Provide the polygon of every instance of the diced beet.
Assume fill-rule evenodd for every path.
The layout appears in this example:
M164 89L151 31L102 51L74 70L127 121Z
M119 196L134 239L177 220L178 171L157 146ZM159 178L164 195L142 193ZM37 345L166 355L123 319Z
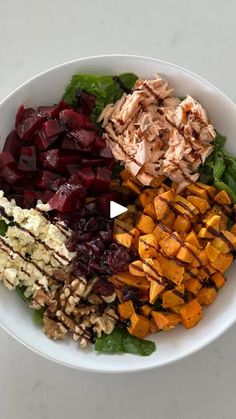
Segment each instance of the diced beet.
M19 159L18 167L20 170L27 171L35 171L37 170L36 155L36 150L34 146L26 146L21 148L20 161Z
M66 179L68 178L64 177L61 176L56 179L52 181L51 181L49 190L50 189L54 191L57 191L61 185L62 185L68 180Z
M66 110L62 110L59 114L59 117L66 125L70 130L76 130L81 128L84 127L84 117L75 111L71 109L64 109Z
M66 103L62 101L60 103L52 106L39 106L38 108L38 112L45 115L50 118L56 118L62 110L67 109L71 109L71 106Z
M18 161L20 153L21 145L21 141L16 131L12 131L7 137L3 148L3 151L9 151L12 155L16 161Z
M38 172L38 175L35 184L36 188L41 189L45 189L45 190L49 189L53 189L52 186L52 182L59 179L66 179L64 178L60 178L62 177L57 174L49 171L45 170L41 172Z
M23 195L21 194L11 193L13 194L8 194L7 198L10 200L14 199L16 203L16 205L21 206L19 207L23 207Z
M4 193L4 194L8 195L10 193L11 189L10 185L4 180L4 179L0 178L0 191L1 189Z
M22 140L31 140L34 133L42 124L46 119L46 116L40 114L35 111L34 114L22 119L17 125L16 123L16 129L17 133Z
M81 161L81 165L84 166L103 166L105 162L105 159L101 158L83 158Z
M99 151L99 156L109 159L113 159L113 156L111 151L110 148L106 147L104 148L103 149Z
M61 147L62 149L73 150L80 150L80 146L79 145L74 139L75 138L69 138L71 137L67 136L68 135L64 136L62 140Z
M18 109L17 108L16 119L16 125L17 125L23 121L23 119L27 118L35 113L35 110L32 108L25 108L24 105L20 105Z
M39 157L42 167L47 168L45 169L57 170L60 156L60 153L58 149L53 149L48 151L40 153L40 157Z
M37 200L37 195L35 191L29 190L25 190L24 193L23 203L23 207L29 209L33 207L35 207Z
M75 174L71 176L70 181L71 183L75 183L75 184L79 183L83 182L82 183L87 189L91 187L95 180L95 175L92 169L93 168L87 167L82 169L81 169Z
M61 173L67 173L69 172L67 168L68 166L75 165L79 163L81 159L80 155L76 153L72 154L64 154L63 152L63 154L59 159L58 169L57 170Z
M65 126L60 121L54 120L48 120L43 123L40 129L36 132L35 137L35 144L36 146L40 151L45 150L51 146L58 138L59 135L65 131Z
M80 130L72 131L70 132L68 136L71 137L77 142L81 149L85 149L86 151L91 150L91 147L95 139L95 132L91 130L79 129Z
M76 173L77 173L80 168L80 166L75 164L69 164L71 165L67 165L67 170L70 175L72 175Z
M50 147L58 138L58 136L57 135L53 137L47 138L42 128L41 128L37 130L35 134L35 141L34 141L36 146L39 151L43 151Z
M13 185L23 180L24 176L24 172L23 172L17 168L15 163L12 163L7 166L5 166L1 172L1 176L8 184Z
M60 212L68 212L75 211L82 203L84 199L85 194L84 192L84 188L80 185L75 185L68 183L64 183L58 190L50 200L49 203L51 209L54 209Z
M37 198L40 199L45 203L46 203L53 197L55 193L54 192L50 190L45 190L47 191L44 191L41 197L42 198Z
M103 192L108 191L111 180L112 173L111 172L109 169L105 168L98 167L96 171L96 177L93 183L92 190L97 193L99 192Z
M60 121L56 120L47 120L49 121L46 121L42 124L42 128L47 138L50 138L58 135L65 131L65 126Z
M79 106L84 114L87 115L91 115L92 112L95 105L96 100L96 96L87 92L83 90L79 89L76 94L76 97L78 101Z
M0 153L0 171L3 167L15 162L15 161L12 155L9 151L4 151Z
M106 142L104 138L97 136L94 143L93 150L97 152L99 152L105 148L106 146Z
M118 195L114 192L110 192L101 195L96 198L97 210L98 208L99 213L108 217L110 216L110 202L112 201L116 201L118 197Z

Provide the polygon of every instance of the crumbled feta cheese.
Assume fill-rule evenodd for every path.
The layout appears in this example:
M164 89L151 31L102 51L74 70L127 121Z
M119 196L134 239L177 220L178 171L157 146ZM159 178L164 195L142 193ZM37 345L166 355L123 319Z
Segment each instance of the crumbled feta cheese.
M27 287L26 294L29 296L40 287L48 288L48 281L53 275L54 269L69 265L75 254L68 251L65 244L71 233L68 229L66 236L61 232L57 226L48 221L41 212L36 209L23 209L17 206L14 201L8 201L4 196L3 192L0 190L0 214L7 223L10 223L7 231L5 237L0 237L0 280L10 289L18 285L23 285Z

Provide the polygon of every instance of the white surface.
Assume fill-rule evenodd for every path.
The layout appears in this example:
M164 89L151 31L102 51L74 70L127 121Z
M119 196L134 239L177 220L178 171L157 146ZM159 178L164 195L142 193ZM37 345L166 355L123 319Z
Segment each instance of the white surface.
M110 204L110 218L114 218L126 212L127 210L127 208L122 205L119 204L113 201L111 201Z
M36 73L60 62L86 55L117 52L150 55L183 65L214 83L235 100L236 96L235 79L236 62L234 51L236 4L233 0L218 1L172 0L135 1L95 0L90 2L66 0L61 1L11 0L5 1L0 1L0 98L2 98L20 83ZM167 419L227 419L234 416L236 406L235 395L235 381L236 371L235 356L236 348L235 341L236 325L222 337L208 348L189 358L174 365L151 372L126 376L96 376L66 369L52 364L31 353L0 331L0 383L1 387L0 404L0 418L5 419L45 419L82 417L86 419L95 417L107 419L111 417L150 418L154 416Z
M171 332L152 336L153 340L158 343L158 350L148 357L142 358L127 354L111 356L94 352L91 347L86 351L79 351L73 341L57 342L50 341L33 323L26 306L4 287L0 287L0 319L1 325L20 341L30 348L39 353L62 364L85 370L108 372L135 371L164 365L190 354L203 347L217 337L233 324L236 319L236 288L234 280L236 269L236 265L234 264L227 273L228 283L220 293L216 301L204 314L204 320L186 333L185 329L180 327ZM228 136L228 148L236 154L234 138L236 131L236 111L234 103L212 85L180 67L150 58L115 55L76 60L54 68L35 77L8 96L0 105L0 137L2 141L12 128L13 118L20 103L24 103L28 106L49 105L58 101L68 82L77 71L82 73L113 74L131 71L145 78L152 76L157 72L169 81L170 85L174 87L176 96L183 95L187 93L198 98L208 111L210 117L215 124L216 129Z

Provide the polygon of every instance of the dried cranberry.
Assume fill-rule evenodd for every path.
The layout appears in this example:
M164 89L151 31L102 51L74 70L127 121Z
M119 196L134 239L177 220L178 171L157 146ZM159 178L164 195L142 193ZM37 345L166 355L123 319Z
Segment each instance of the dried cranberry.
M112 283L109 282L102 278L95 282L95 283L93 287L94 291L103 296L110 296L114 292L114 288Z

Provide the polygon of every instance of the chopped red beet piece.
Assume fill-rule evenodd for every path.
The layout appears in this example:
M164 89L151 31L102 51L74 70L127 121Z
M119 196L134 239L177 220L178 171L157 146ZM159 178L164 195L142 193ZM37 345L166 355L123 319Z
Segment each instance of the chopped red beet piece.
M3 167L15 162L15 161L11 153L12 152L6 151L4 151L0 153L0 171Z
M95 139L95 132L91 130L81 129L78 130L70 132L68 136L75 140L77 142L81 149L83 149L90 150L93 143Z
M71 109L71 106L66 103L62 101L59 104L51 106L39 106L38 108L38 112L47 116L48 117L52 118L56 118L63 109Z
M20 105L18 109L17 108L16 119L16 125L17 125L23 121L23 119L27 118L35 114L35 110L32 108L25 108L24 105Z
M16 131L12 131L7 137L3 148L3 151L9 151L12 155L16 161L18 161L20 153L21 145L21 141Z
M58 149L53 149L42 153L40 153L40 157L39 157L42 167L53 170L55 170L58 168L58 164L60 156L60 153Z
M95 180L95 175L92 169L93 168L87 167L86 168L80 169L78 172L71 176L70 180L68 180L72 183L73 183L77 184L82 182L82 183L85 187L86 188L90 188L93 183Z
M23 117L19 123L16 123L16 129L17 133L22 140L31 140L33 135L35 132L42 124L46 119L46 116L42 115L35 111L33 112L35 113L30 114L30 116Z
M47 189L54 189L52 186L54 181L59 180L57 179L62 179L62 181L65 181L66 179L55 173L45 170L41 172L38 172L37 178L35 184L36 188L48 190Z
M37 199L41 199L44 203L46 203L53 197L55 193L54 192L50 190L45 190L47 191L44 191L41 197Z
M84 125L84 116L71 109L65 109L60 112L59 117L67 126L70 130L76 130L82 128Z
M85 193L84 192L84 188L80 185L75 185L68 183L64 183L58 190L50 200L49 203L51 209L54 209L60 212L69 212L74 211L80 206L81 206L84 200Z
M35 191L29 190L25 190L24 193L23 204L24 208L28 208L29 209L33 207L35 207L37 200L37 195Z
M77 94L76 92L76 97L78 101L79 105L79 106L84 114L89 116L92 112L95 105L96 99L96 98L94 95L87 92L83 90L78 90Z
M113 201L117 201L118 199L118 194L114 192L108 192L97 197L96 200L97 207L99 212L104 215L110 217L110 202Z
M1 176L8 184L13 185L23 180L24 178L24 172L20 170L17 168L15 163L12 163L7 166L4 167L1 172Z
M20 161L19 159L18 167L20 170L27 171L35 171L37 170L36 155L36 150L34 146L26 146L21 148Z
M45 133L42 128L39 128L35 134L35 144L37 148L39 151L43 151L50 147L58 138L58 135L48 138L46 137Z
M106 168L104 168L98 167L96 171L96 177L93 183L92 190L95 192L104 192L108 190L109 188L110 183L112 174L110 170Z

